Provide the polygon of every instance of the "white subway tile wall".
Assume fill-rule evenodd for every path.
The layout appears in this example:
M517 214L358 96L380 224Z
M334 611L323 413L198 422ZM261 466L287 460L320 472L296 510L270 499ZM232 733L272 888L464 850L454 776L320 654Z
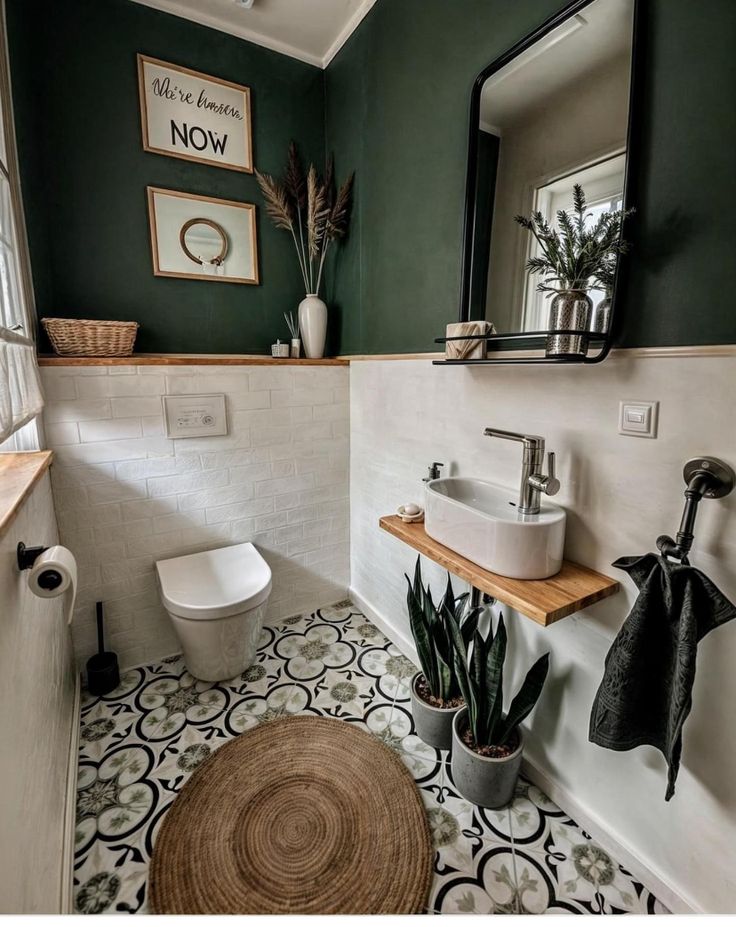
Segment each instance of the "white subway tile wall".
M95 649L95 601L105 602L108 647L118 652L123 667L153 660L178 650L176 640L158 596L153 565L155 560L252 540L272 567L274 580L267 621L320 606L344 597L349 583L349 367L268 367L224 366L43 367L41 372L47 401L44 416L48 445L56 452L51 474L61 541L73 551L79 564L80 588L73 626L76 655L81 665ZM162 395L225 392L229 424L228 436L170 440L164 434Z

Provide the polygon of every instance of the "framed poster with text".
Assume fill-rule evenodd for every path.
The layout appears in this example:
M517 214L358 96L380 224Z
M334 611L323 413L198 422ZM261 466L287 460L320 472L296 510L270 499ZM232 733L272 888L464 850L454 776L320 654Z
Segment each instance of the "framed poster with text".
M250 88L143 55L137 54L143 148L147 151L249 173L253 173Z

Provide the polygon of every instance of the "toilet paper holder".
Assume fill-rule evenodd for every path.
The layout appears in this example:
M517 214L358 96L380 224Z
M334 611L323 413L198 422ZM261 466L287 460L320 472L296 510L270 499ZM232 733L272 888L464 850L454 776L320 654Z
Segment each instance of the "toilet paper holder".
M42 554L50 548L42 546L27 547L23 542L19 542L16 550L18 567L20 571L31 569L35 563L36 559Z
M50 548L42 546L28 547L20 541L16 549L18 565L21 571L31 569L34 565L39 556ZM50 568L42 573L38 580L38 584L43 590L53 591L63 584L63 578L59 571L53 568Z

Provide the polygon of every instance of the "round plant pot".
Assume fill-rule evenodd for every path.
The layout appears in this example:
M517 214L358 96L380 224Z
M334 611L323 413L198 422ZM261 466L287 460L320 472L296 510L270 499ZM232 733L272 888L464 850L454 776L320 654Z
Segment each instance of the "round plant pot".
M453 722L451 767L453 780L457 789L466 800L485 808L498 808L509 804L513 798L522 760L523 744L521 731L517 728L518 745L512 754L503 758L485 757L472 750L463 742L461 735L467 728L467 710L464 706L456 714Z
M424 743L441 750L451 750L453 737L452 735L453 721L461 707L445 708L436 708L425 701L416 693L416 683L422 674L418 672L412 677L410 690L411 694L412 713L418 735Z
M299 303L298 314L299 326L306 358L323 358L325 345L327 322L327 306L319 297L313 294L309 294Z
M611 306L612 302L609 297L604 297L596 306L593 313L590 330L596 333L604 333L608 332L610 326Z
M551 301L548 328L552 330L588 330L593 306L592 301L584 290L564 290L557 293ZM588 349L588 338L584 335L549 335L546 341L546 357L571 357L584 356Z

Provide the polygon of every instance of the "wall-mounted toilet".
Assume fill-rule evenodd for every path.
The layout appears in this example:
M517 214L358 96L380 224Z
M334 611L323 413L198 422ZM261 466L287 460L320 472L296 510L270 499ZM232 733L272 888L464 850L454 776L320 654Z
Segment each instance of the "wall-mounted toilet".
M156 566L160 594L182 648L187 669L196 678L207 681L219 681L233 678L253 663L267 602L272 586L272 575L269 566L250 542L190 555L157 561Z

